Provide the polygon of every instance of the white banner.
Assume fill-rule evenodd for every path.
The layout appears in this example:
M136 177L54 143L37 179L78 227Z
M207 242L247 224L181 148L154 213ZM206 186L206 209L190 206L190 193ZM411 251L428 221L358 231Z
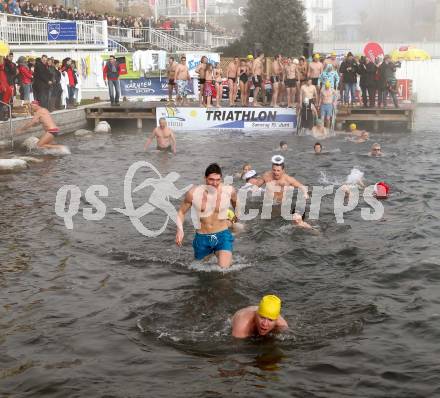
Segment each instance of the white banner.
M293 131L296 127L297 119L295 110L290 108L200 108L181 107L179 108L174 107L157 107L156 112L157 124L160 118L166 118L169 127L176 131L226 130L264 130Z

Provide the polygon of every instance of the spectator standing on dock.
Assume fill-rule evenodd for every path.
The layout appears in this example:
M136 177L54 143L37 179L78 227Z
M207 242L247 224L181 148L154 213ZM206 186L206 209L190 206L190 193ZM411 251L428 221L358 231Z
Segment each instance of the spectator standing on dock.
M377 78L378 69L375 62L370 62L372 61L367 60L366 65L366 82L369 99L369 106L373 108L375 105L375 101L377 90L378 81L376 80Z
M21 56L18 60L18 68L19 76L20 92L22 101L28 104L30 101L30 96L32 88L33 73L28 66L25 56Z
M117 62L115 56L111 55L109 60L106 63L103 71L104 79L108 81L108 87L111 105L114 106L119 106L120 91L119 78L121 71L121 66Z
M399 107L397 97L397 80L395 76L396 69L396 65L392 62L390 56L386 55L383 62L379 68L380 73L381 91L382 96L380 99L380 104L383 104L384 109L386 107L388 94L390 94L392 98L395 107L397 108Z
M8 82L6 73L4 69L4 57L0 56L0 101L4 102L4 103L8 104L12 96L12 92ZM9 120L9 110L6 105L0 103L0 121Z
M360 76L360 85L362 96L362 102L364 107L368 107L368 77L369 77L367 73L367 64L370 63L369 59L364 56L362 56L359 63L358 72Z
M357 81L357 77L358 65L354 59L353 54L349 52L346 58L342 63L340 67L340 71L344 85L344 93L343 100L344 104L348 106L351 104L352 107L355 102L355 94Z
M18 71L17 66L13 61L13 54L11 51L8 56L5 58L4 62L5 66L5 70L7 77L8 83L11 89L12 95L11 102L10 100L10 105L13 106L13 102L12 100L13 98L16 94L16 90L15 85L18 74Z
M72 62L71 58L65 58L62 62L61 72L65 74L67 86L68 93L67 102L67 108L75 106L74 105L75 88L77 83L75 74L74 70L72 66Z
M42 54L42 57L36 59L35 63L34 72L33 89L34 97L40 104L44 108L48 109L49 91L50 87L52 84L51 75L47 66L47 56Z

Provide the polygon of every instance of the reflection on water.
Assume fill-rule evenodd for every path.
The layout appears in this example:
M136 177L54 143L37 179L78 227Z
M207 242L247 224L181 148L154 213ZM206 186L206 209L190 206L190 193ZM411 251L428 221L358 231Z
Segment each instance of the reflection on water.
M438 344L440 325L438 290L439 273L439 203L436 190L440 181L438 135L440 116L435 108L419 108L415 132L411 134L396 132L373 133L370 143L354 144L336 136L324 142L325 157L313 155L314 138L274 134L177 134L178 156L141 152L145 134L128 131L121 125L111 134L88 138L71 136L60 140L71 148L72 156L60 158L44 157L24 172L0 176L0 196L2 200L0 256L0 396L144 396L148 387L148 396L299 396L353 397L362 396L426 397L439 395ZM247 161L260 173L266 171L280 141L287 141L290 150L284 153L288 172L309 186L343 182L354 166L364 173L366 185L385 179L391 186L392 195L385 203L385 217L376 223L363 221L358 208L345 215L345 224L336 224L332 198L323 200L319 220L312 222L318 234L292 228L284 219L246 221L246 231L236 239L235 265L228 273L217 270L214 259L203 262L194 262L191 244L193 230L187 222L184 247L175 247L173 223L158 239L142 237L125 216L111 209L123 207L123 178L129 166L137 160L149 160L165 175L175 170L181 174L177 187L200 182L207 164L218 160L227 176L236 174ZM262 294L275 293L283 299L283 312L291 328L283 335L238 341L230 336L230 318L238 308L257 303ZM109 196L102 199L108 211L102 221L85 221L81 211L90 206L83 196L78 214L73 218L74 231L67 230L54 211L55 193L64 184L76 184L83 193L92 184L103 184L109 188ZM145 218L150 227L161 227L166 215L157 210ZM388 156L379 159L366 156L372 143L378 141ZM140 203L145 193L136 193Z

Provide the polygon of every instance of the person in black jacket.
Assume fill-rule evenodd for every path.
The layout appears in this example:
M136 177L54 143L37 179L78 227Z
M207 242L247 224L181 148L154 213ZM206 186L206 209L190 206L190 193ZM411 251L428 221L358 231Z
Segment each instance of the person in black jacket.
M360 86L362 94L362 102L364 107L368 107L368 83L367 78L368 80L367 69L367 62L369 62L369 59L364 56L362 56L359 63L358 68L358 72L360 76Z
M37 57L35 64L33 86L34 99L35 99L39 102L41 106L47 109L49 105L48 106L49 96L49 91L51 84L52 86L51 74L47 66L47 55L42 55L41 59Z
M18 73L17 65L13 62L13 53L11 52L8 56L4 58L4 68L9 86L10 86L12 94L10 102L10 103L12 107L13 102L13 98L16 94L16 88L15 86Z
M355 101L355 94L357 81L357 77L358 65L354 58L352 52L348 52L346 59L342 63L340 67L340 71L344 85L344 96L343 100L344 104L348 106L351 103L352 106Z
M373 108L375 105L376 91L377 93L376 83L377 85L375 78L376 80L377 67L375 63L371 61L367 58L366 65L366 82L369 99L369 106Z
M51 76L52 85L50 86L49 95L49 112L60 108L61 100L62 89L61 84L61 74L59 70L59 61L50 58L47 63L49 72L50 72Z
M381 91L379 99L379 106L383 105L385 108L387 104L387 97L389 93L392 98L395 107L398 108L399 107L397 97L397 80L395 76L396 69L396 65L392 62L390 56L388 55L384 57L384 61L379 68L380 76L380 81Z

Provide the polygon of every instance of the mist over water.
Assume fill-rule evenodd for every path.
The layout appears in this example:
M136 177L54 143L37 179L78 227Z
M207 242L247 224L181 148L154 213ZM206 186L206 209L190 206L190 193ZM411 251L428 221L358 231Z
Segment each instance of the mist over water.
M369 143L355 144L337 136L322 143L326 154L313 155L314 138L284 134L178 133L176 157L152 151L145 155L141 150L146 135L119 125L110 135L96 135L91 139L69 136L59 140L71 148L72 155L60 158L47 157L24 172L0 176L0 196L2 200L0 254L0 396L6 396L219 397L243 396L342 397L434 397L440 394L439 358L440 300L438 289L440 278L438 173L440 115L437 108L418 108L415 131L408 134L397 130L373 133ZM207 263L194 261L191 243L194 232L187 218L184 245L180 250L174 245L175 229L171 221L164 233L155 239L140 236L127 217L112 209L123 207L123 178L129 166L137 160L148 160L164 175L176 170L181 176L176 185L179 189L201 181L206 165L217 160L227 176L236 174L247 161L260 173L270 168L270 160L280 140L287 141L286 166L289 173L308 186L343 183L354 166L362 172L367 186L383 179L390 184L392 196L384 202L385 212L382 221L363 221L359 207L345 216L345 224L336 224L332 198L323 199L319 220L311 221L319 234L293 228L282 218L246 221L246 231L235 239L235 265L228 273L218 270L211 259ZM265 339L233 340L230 335L230 318L237 309L256 304L262 295L276 293L283 299L283 314L291 326L287 334ZM90 206L83 196L72 232L65 228L63 220L55 215L54 206L57 190L64 184L78 185L83 193L91 184L107 185L110 197L102 198L108 211L102 221L85 221L81 210ZM141 221L150 228L160 228L166 215L156 210ZM377 159L366 156L372 143L379 142L386 156ZM137 205L148 200L148 190L134 194ZM139 175L136 184L147 176Z

